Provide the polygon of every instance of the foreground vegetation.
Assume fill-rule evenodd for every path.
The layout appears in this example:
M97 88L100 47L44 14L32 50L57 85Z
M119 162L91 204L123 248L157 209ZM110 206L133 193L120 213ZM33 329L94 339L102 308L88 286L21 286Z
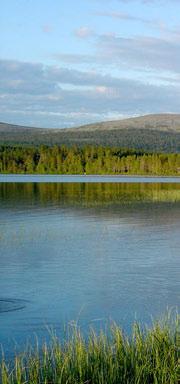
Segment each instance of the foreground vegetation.
M61 146L62 147L55 146L51 147L43 146L38 147L10 146L0 146L0 173L57 174L101 174L154 175L180 175L180 154L162 154L146 153L142 151L105 147L86 146L82 148Z
M68 340L62 344L53 336L51 345L44 345L41 350L37 347L33 349L29 347L25 353L15 357L14 363L6 363L4 359L1 363L1 378L2 384L15 384L27 383L38 384L42 383L73 384L158 384L174 384L178 383L178 349L179 345L178 322L177 318L172 321L163 323L158 322L154 323L151 329L142 330L138 324L133 325L132 336L126 337L118 326L114 325L111 326L110 332L106 333L102 332L98 335L91 331L89 338L85 340L80 332L77 328Z

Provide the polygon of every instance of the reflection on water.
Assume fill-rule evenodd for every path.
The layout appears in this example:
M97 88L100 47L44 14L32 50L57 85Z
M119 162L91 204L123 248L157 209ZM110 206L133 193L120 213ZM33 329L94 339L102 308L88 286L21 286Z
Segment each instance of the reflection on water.
M127 329L135 317L142 321L148 322L151 315L156 316L166 310L167 306L177 306L179 299L179 259L180 239L179 235L180 213L180 184L106 183L88 184L68 183L27 183L1 183L0 189L0 341L7 346L10 339L16 339L20 344L25 341L26 337L35 333L43 335L45 325L52 324L61 332L64 324L77 319L85 331L90 324L98 328L112 318ZM11 312L5 312L6 308L18 308L22 310ZM19 300L27 300L25 305L20 301Z
M0 183L0 201L4 198L4 203L17 204L27 204L36 205L37 202L42 205L51 204L66 204L93 205L97 205L117 203L145 201L158 202L171 202L180 201L180 184L168 183L118 183L50 183L16 183Z

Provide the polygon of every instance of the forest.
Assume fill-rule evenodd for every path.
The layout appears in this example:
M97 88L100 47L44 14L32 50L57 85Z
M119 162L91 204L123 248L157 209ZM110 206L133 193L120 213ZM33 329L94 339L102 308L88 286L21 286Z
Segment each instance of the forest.
M116 175L118 174L137 175L180 175L180 154L176 153L172 154L158 153L147 153L143 151L125 149L114 147L90 146L78 147L76 146L68 147L64 145L60 146L55 145L51 147L42 145L38 147L32 146L2 146L0 148L0 173L10 173L14 174L18 173L27 174L106 174Z

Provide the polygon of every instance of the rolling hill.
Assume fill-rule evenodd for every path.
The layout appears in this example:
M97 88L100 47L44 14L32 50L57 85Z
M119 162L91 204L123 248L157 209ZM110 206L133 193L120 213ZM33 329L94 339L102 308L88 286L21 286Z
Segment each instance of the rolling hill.
M149 115L121 120L90 124L75 128L57 129L35 128L4 123L0 123L0 145L50 145L60 145L64 144L69 146L75 144L79 146L90 144L94 145L113 146L123 147L137 149L142 149L146 151L163 152L180 152L180 114L161 114L157 115Z

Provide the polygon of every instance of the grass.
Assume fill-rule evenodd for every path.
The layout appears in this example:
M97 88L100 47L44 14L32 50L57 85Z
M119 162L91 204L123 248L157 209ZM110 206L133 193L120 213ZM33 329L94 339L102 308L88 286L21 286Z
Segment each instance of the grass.
M54 334L50 344L45 344L39 348L38 345L34 348L29 346L25 352L15 357L13 362L5 362L5 358L2 358L0 367L2 384L20 384L24 383L37 384L48 384L52 383L63 384L174 384L178 383L179 372L178 359L178 355L180 343L180 337L178 320L178 316L174 317L170 317L163 321L154 322L151 328L142 329L138 323L133 324L131 336L125 336L120 327L112 323L107 333L102 331L98 336L92 329L85 340L77 326L70 336L62 344Z

